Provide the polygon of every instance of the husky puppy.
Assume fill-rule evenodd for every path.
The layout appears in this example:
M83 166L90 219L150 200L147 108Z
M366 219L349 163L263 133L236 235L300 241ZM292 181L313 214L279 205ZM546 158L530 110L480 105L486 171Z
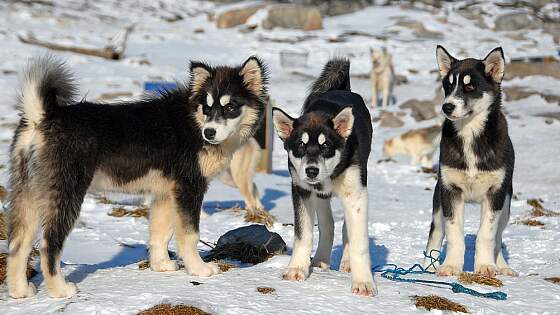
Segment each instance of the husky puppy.
M291 117L279 108L273 108L273 119L276 130L283 143L288 155L289 170L292 178L292 195L294 210L295 238L293 252L289 265L283 275L284 279L300 281L306 279L310 272L310 265L325 269L329 268L334 234L334 226L330 201L333 194L341 199L344 206L345 223L343 232L344 252L341 264L341 270L352 272L352 292L359 295L372 295L376 293L376 287L371 273L368 234L367 163L371 148L372 130L370 115L361 96L350 91L349 61L345 59L333 59L326 64L319 78L312 86L310 94L304 102L302 116L296 119ZM318 249L310 263L315 213L318 218L320 235Z
M174 229L179 251L188 272L193 275L207 277L220 272L216 265L203 262L197 250L201 205L210 180L225 169L234 152L252 136L264 116L267 78L265 67L257 57L251 57L238 67L214 67L198 62L192 62L190 85L183 85L158 97L116 104L99 104L76 100L76 87L72 76L62 63L47 57L34 60L27 71L19 102L22 117L14 137L10 154L11 165L10 176L11 188L9 219L9 251L7 276L9 295L15 298L31 297L36 293L35 287L25 279L25 265L40 221L43 231L40 252L41 267L49 295L53 297L67 297L77 292L76 285L65 282L60 269L60 256L64 242L79 215L81 205L89 186L95 189L109 188L126 192L152 194L154 201L150 217L150 266L155 271L175 271L178 265L168 257L167 246Z
M502 48L495 48L482 60L470 58L462 60L458 60L450 55L442 46L438 46L436 51L438 64L445 95L442 111L445 118L442 129L438 178L433 197L433 219L426 248L428 254L433 250L440 250L444 236L447 236L447 252L444 263L436 269L439 276L459 275L463 270L465 246L464 239L464 202L481 203L481 221L476 240L475 261L475 272L492 277L498 274L515 275L514 271L509 267L502 254L502 233L509 221L512 190L512 178L514 167L514 149L508 134L507 122L501 107L501 83L504 73L505 63ZM428 266L430 262L427 258L423 265Z
M261 203L259 193L257 187L253 181L256 169L261 158L261 149L256 139L255 138L251 138L238 150L234 153L229 165L219 178L223 183L239 190L244 199L247 211L252 212L259 210L265 210L263 204Z
M420 162L422 166L428 167L432 167L432 157L439 139L441 128L441 126L435 126L411 130L392 139L387 140L384 142L383 151L384 155L390 158L396 155L402 154L411 156L411 165L416 165Z
M378 94L382 96L381 107L386 108L391 100L395 78L392 56L384 47L381 51L370 49L370 53L372 64L372 70L370 75L372 94L372 107L375 108L378 106Z

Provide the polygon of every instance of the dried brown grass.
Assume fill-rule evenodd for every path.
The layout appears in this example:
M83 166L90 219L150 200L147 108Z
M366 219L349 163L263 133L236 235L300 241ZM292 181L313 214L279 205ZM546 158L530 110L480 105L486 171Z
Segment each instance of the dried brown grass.
M183 305L159 304L138 313L138 315L210 315L212 314L192 306Z
M494 277L490 277L480 274L469 273L463 272L458 278L459 282L463 283L464 284L470 284L474 283L486 285L496 287L501 287L503 286L503 282L499 279Z
M548 278L543 279L547 281L548 281L554 284L560 284L560 277L550 277Z
M7 214L3 212L0 212L0 240L7 240L8 231Z
M0 253L0 285L3 284L6 278L7 272L7 258L8 254L6 253ZM27 275L27 279L30 279L34 277L37 273L32 267L30 262L28 262L26 273Z
M265 294L274 294L276 291L276 289L271 287L257 287L257 291L260 293Z
M231 269L238 268L238 266L234 264L230 263L227 262L223 260L220 260L215 262L218 266L221 272L226 272L230 270Z
M116 217L122 217L126 216L133 217L141 217L148 218L149 212L149 208L141 206L131 210L121 207L114 207L110 213L108 213L108 215Z
M546 209L542 204L542 201L538 199L529 199L526 203L532 207L530 214L532 217L551 216L560 216L560 212L558 212Z
M528 226L537 227L543 227L545 224L542 222L538 220L532 219L528 219L520 221L520 223Z
M268 227L272 227L273 224L275 220L276 220L274 216L267 212L263 210L259 209L255 210L247 210L247 211L244 217L245 222L252 223L264 224Z
M458 303L449 300L449 299L435 295L431 295L427 296L414 296L415 304L417 308L421 307L426 309L429 311L436 309L446 311L460 312L465 313L469 313L468 309L464 306Z

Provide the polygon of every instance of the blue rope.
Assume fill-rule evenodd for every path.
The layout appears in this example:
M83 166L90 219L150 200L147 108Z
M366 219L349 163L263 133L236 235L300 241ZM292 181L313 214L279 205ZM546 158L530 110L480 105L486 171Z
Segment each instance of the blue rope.
M412 274L434 274L436 273L426 270L433 266L435 270L435 264L439 261L439 257L434 259L433 252L441 253L437 250L431 250L429 254L424 253L424 256L430 259L430 264L425 268L419 264L415 264L408 269L403 268L393 264L378 265L373 268L373 272L381 272L381 276L389 280L400 282L415 283L421 283L442 285L449 286L454 293L463 293L478 297L491 298L497 300L507 300L507 295L505 292L499 291L484 293L468 288L456 282L451 282L426 280L411 278L402 278L401 276Z

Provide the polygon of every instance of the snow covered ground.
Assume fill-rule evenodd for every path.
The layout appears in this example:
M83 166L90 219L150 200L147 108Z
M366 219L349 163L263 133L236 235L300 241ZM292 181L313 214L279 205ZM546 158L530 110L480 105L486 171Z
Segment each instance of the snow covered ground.
M213 4L195 1L109 1L63 0L53 6L0 2L0 164L6 167L8 148L18 116L13 106L18 86L17 72L23 68L28 57L45 54L47 50L19 43L16 35L30 31L38 38L90 46L104 46L121 27L138 23L130 37L124 61L114 61L67 53L55 53L66 59L78 76L82 94L92 99L103 93L130 92L140 96L144 80L186 80L188 59L197 59L223 64L239 63L252 53L261 56L269 65L272 79L270 92L277 105L294 114L298 113L308 85L330 56L350 56L353 74L361 75L369 73L369 47L386 47L393 53L396 72L408 77L408 83L395 87L398 104L410 98L431 99L440 85L435 72L435 45L442 44L457 57L482 57L494 47L502 45L508 58L536 55L556 55L556 47L551 36L536 30L524 32L526 39L511 39L519 32L499 33L479 27L477 23L453 12L452 7L462 3L446 4L447 9L434 12L396 7L371 7L355 13L324 19L324 29L307 33L293 30L258 30L243 34L235 29L218 30L205 14L215 9ZM315 270L306 282L294 283L281 280L281 273L290 256L277 256L263 264L235 269L207 279L188 276L184 271L161 273L138 269L137 262L147 258L147 219L107 216L113 205L100 204L89 194L82 208L82 216L69 238L62 257L64 274L79 287L79 294L67 299L49 299L40 274L31 280L40 288L37 296L26 300L9 299L5 285L0 286L0 314L132 314L162 302L181 303L193 305L215 314L342 313L417 313L410 296L437 294L463 304L473 313L558 313L560 309L560 287L542 279L560 275L560 223L557 217L538 218L545 224L543 228L512 224L504 232L505 251L511 266L521 274L518 278L502 277L508 301L496 301L453 293L447 289L422 285L397 283L375 276L380 295L369 299L350 294L350 275L337 271L341 255L342 210L338 201L334 203L336 230L331 271ZM369 218L370 249L374 265L393 263L405 268L421 261L431 219L431 202L434 177L410 166L405 158L380 164L382 141L410 129L432 125L434 121L416 122L407 115L404 127L392 129L376 128L369 166ZM560 177L558 157L560 153L560 120L545 125L544 118L531 116L539 113L560 111L558 104L548 103L540 95L504 104L517 157L514 182L517 198L512 205L512 221L530 210L526 199L541 198L548 209L560 210ZM293 222L287 159L279 140L275 138L274 174L258 174L255 180L261 192L263 203L278 220L273 229L291 246L294 228L280 224ZM201 239L214 243L223 233L246 224L241 213L216 210L244 203L237 191L215 180L206 196L204 206L210 216L201 223ZM560 94L560 82L549 77L533 76L505 82L503 86L525 86L542 93ZM479 210L471 205L466 212L466 269L473 270L474 238L478 227ZM427 29L443 33L441 39L418 39L407 29L394 25L402 17L423 22ZM309 52L308 66L297 69L283 69L280 64L281 51ZM386 41L354 35L341 43L328 41L346 31L356 31L389 36ZM369 81L358 76L352 82L355 91L370 99ZM255 290L259 285L276 288L276 295L263 295ZM314 37L295 44L280 41L307 34ZM164 20L180 12L184 19L171 23ZM7 185L7 173L3 167L0 184ZM493 14L498 13L493 5L482 5ZM487 292L489 287L471 286ZM119 200L131 199L126 196L117 196ZM5 248L5 242L0 240L0 249ZM209 249L200 243L201 252ZM202 282L195 286L190 281Z

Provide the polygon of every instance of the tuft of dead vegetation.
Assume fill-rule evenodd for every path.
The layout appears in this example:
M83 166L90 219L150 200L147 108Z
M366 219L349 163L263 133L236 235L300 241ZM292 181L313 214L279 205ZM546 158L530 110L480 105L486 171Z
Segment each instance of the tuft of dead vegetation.
M0 212L0 240L6 240L7 238L8 231L7 214L4 212Z
M503 286L503 282L499 279L494 277L490 277L480 274L469 273L463 272L458 278L459 282L463 283L464 284L470 284L474 283L486 285L496 287L501 287Z
M149 269L150 268L150 264L148 260L143 260L138 263L138 268L141 270Z
M138 313L138 315L210 315L212 314L192 306L184 305L159 304Z
M532 217L536 217L549 216L547 217L554 216L560 216L560 212L558 212L546 209L542 204L542 200L536 199L529 199L526 203L532 207L530 214Z
M247 263L256 264L261 263L269 259L274 254L268 252L265 248L257 248L249 244L243 243L230 243L218 246L217 246L210 250L208 255L204 257L204 261L217 261L227 259L237 260L243 263Z
M142 206L131 210L126 209L122 207L114 207L110 213L108 213L108 215L116 217L122 217L126 216L135 217L141 217L148 218L149 212L149 208L145 207Z
M227 262L223 260L220 260L215 262L218 266L221 272L226 272L230 270L231 269L238 268L238 266L234 264Z
M424 308L430 311L434 309L445 311L451 311L456 312L469 313L468 309L464 306L458 303L452 301L446 298L435 295L429 295L427 296L414 296L415 304L416 308Z
M3 284L6 278L7 272L7 258L8 254L6 253L0 253L0 285ZM32 278L37 274L37 270L33 269L29 261L28 262L28 263L26 271L27 279L31 279Z
M269 213L268 212L261 209L256 209L258 210L247 210L247 211L244 217L245 222L252 223L264 224L268 227L272 227L273 224L275 220L276 220L274 216Z
M257 291L262 294L274 294L276 293L276 289L271 287L266 287L260 286L262 287L257 287Z
M532 219L527 219L519 222L521 224L522 224L533 227L543 227L545 224L542 222L538 220Z
M0 185L0 201L3 202L7 200L8 196L8 191L4 186Z
M551 277L543 279L554 284L560 284L560 277Z

